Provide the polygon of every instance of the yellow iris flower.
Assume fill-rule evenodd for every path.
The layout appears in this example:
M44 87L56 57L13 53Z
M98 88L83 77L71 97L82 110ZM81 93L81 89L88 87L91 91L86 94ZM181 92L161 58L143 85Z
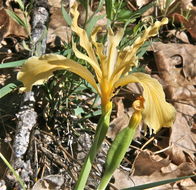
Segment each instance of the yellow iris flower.
M144 109L142 113L144 122L156 132L162 127L164 126L168 127L172 125L175 117L175 110L173 106L165 101L165 95L162 87L157 80L146 74L138 72L127 75L127 72L131 70L131 68L137 64L136 52L148 38L157 35L159 28L168 22L167 18L162 19L162 21L156 21L153 26L151 26L146 29L141 37L137 38L131 46L127 47L120 51L117 48L124 34L124 30L121 29L114 34L111 28L109 29L107 47L105 47L102 43L98 43L96 37L101 28L97 27L90 37L88 37L86 31L79 27L77 23L78 21L79 13L77 9L78 5L75 3L71 10L73 17L71 29L80 37L80 46L86 50L87 55L80 52L77 48L75 43L73 41L73 51L78 58L84 60L90 64L94 71L96 76L90 72L87 68L76 62L61 55L51 54L47 54L40 57L32 57L28 59L17 76L17 79L23 82L24 86L21 90L24 91L30 91L33 85L41 84L53 75L53 71L65 69L79 75L93 86L101 97L102 107L103 111L106 112L111 109L112 104L110 99L114 96L114 90L129 83L140 83L143 88L144 105Z

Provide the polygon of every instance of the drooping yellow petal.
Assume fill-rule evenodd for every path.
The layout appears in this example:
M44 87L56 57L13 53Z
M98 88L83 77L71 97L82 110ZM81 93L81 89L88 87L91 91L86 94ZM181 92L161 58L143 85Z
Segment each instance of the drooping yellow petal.
M140 83L143 88L144 105L143 116L144 122L156 132L160 130L161 127L170 127L172 124L175 118L175 114L176 112L174 108L171 104L167 103L165 99L165 95L162 87L159 82L155 79L146 74L138 72L129 75L120 79L115 83L114 87L116 88L120 86L123 86L129 83Z
M52 76L54 71L58 70L62 70L65 69L74 73L80 76L86 80L88 82L100 93L94 78L90 71L81 65L72 60L68 59L61 55L51 54L47 54L40 57L30 57L22 67L21 71L17 74L17 79L23 82L24 86L21 90L22 91L30 91L33 85L37 85L42 84Z
M115 71L113 75L115 75L120 72L123 74L129 71L130 69L133 65L137 61L136 54L138 50L144 43L144 42L148 40L148 38L152 37L157 35L160 27L168 23L168 19L166 18L164 18L160 21L156 21L153 26L148 27L144 32L144 34L140 37L137 38L134 43L130 46L125 48L123 51L119 52L119 57L122 59L119 59L118 64L118 66Z
M71 27L72 31L73 31L79 36L80 40L80 45L86 50L89 57L98 65L98 62L95 55L94 51L92 47L92 45L87 35L86 31L79 27L77 23L78 21L79 13L77 9L78 7L78 3L75 2L73 6L72 6L70 11L73 16L72 24Z

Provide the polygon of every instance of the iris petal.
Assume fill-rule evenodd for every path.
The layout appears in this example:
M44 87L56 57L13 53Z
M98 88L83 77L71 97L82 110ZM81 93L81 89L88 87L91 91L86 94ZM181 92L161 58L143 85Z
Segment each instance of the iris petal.
M114 87L116 88L120 86L123 86L129 83L140 83L143 88L143 96L145 100L144 105L144 109L142 113L143 115L144 122L151 128L155 130L155 132L159 131L161 127L169 127L172 125L175 118L175 113L176 113L174 108L171 104L167 103L165 99L165 95L162 87L160 83L155 79L146 74L138 72L137 73L133 73L127 76L120 79L115 83Z
M46 81L52 76L54 71L59 70L65 69L74 73L80 76L86 80L88 82L100 93L94 78L90 71L86 69L86 68L72 60L68 59L63 56L54 54L47 54L40 57L33 57L29 58L25 64L22 67L21 71L17 74L17 79L23 82L24 86L24 87L19 90L24 91L30 91L33 85L38 85L42 84Z
M91 38L92 42L95 47L96 53L99 59L99 60L101 67L102 72L102 76L105 77L107 76L107 66L106 61L107 63L107 57L104 53L104 45L101 43L97 42L97 33L100 31L102 31L102 27L98 27L100 26L96 27L95 29L92 33Z
M122 29L118 30L116 34L113 33L112 29L109 29L108 34L108 41L107 54L108 58L107 63L108 67L107 71L108 69L108 75L110 78L115 69L117 61L118 52L117 47L119 44L124 34L124 29L120 28Z
M149 27L145 30L143 35L140 37L138 37L132 45L127 47L122 51L119 53L119 57L121 57L121 59L119 59L118 66L113 74L114 75L119 72L123 72L121 73L124 74L130 70L130 69L134 64L134 62L136 66L137 62L137 59L136 54L138 50L144 43L146 41L151 37L156 36L158 33L159 28L163 25L167 24L168 23L168 19L166 18L164 18L160 21L156 21L153 25Z
M89 57L98 65L99 65L95 55L94 51L92 47L92 45L87 35L86 31L79 27L77 23L78 21L79 13L77 9L78 8L78 4L76 3L75 2L70 11L73 16L72 24L71 28L73 32L74 31L80 38L80 45L86 50Z
M91 58L86 55L82 53L76 48L76 45L73 41L72 44L72 48L77 58L82 59L86 61L91 65L95 72L97 76L98 81L102 80L101 79L102 73L100 68L99 65L96 64Z

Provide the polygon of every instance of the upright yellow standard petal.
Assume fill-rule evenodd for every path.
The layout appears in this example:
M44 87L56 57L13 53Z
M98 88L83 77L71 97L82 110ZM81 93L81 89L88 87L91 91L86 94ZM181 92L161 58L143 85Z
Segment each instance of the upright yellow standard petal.
M97 34L98 32L103 30L103 28L99 26L98 27L97 26L93 32L92 31L91 40L92 42L95 47L96 53L99 59L99 60L101 67L102 73L102 77L107 77L107 57L104 53L104 44L102 43L97 42Z
M99 81L101 80L102 74L100 66L95 63L91 58L86 55L82 53L76 48L76 45L73 41L72 44L72 48L77 58L82 59L86 61L91 65L95 72L98 80Z
M80 76L86 80L88 82L100 93L100 91L98 88L94 78L90 71L86 69L86 68L72 60L68 59L61 55L51 54L47 54L40 57L30 57L22 67L21 71L17 74L17 79L23 82L24 86L21 90L22 91L30 91L33 85L37 85L42 84L52 76L54 71L58 70L62 70L65 69L74 73Z
M73 16L72 24L71 27L72 31L74 31L80 38L80 45L86 50L89 57L98 65L98 61L97 60L93 49L90 41L87 35L86 31L79 27L77 23L78 21L79 13L77 9L78 8L78 4L76 3L75 2L70 11Z
M136 59L136 54L138 50L144 43L146 41L151 37L156 36L158 33L159 28L163 25L167 24L168 23L168 19L167 18L163 18L161 21L157 21L151 26L146 29L141 37L138 37L135 41L131 46L127 47L122 51L119 53L119 57L123 58L118 60L118 67L116 68L114 74L112 75L115 75L120 72L121 72L124 74L129 71L131 67L132 67L135 62L136 65L137 57ZM119 62L120 61L122 62Z
M155 132L159 131L161 127L169 127L172 125L175 118L175 114L176 112L174 108L171 104L167 103L165 99L165 95L162 87L159 82L155 79L146 74L138 72L129 75L120 79L115 83L114 87L116 88L120 86L123 86L129 83L140 83L143 88L144 105L144 109L142 113L144 121L150 128L154 129Z
M112 30L113 29L109 29L108 34L108 43L107 52L106 54L108 58L107 63L107 67L108 67L107 69L108 75L110 78L113 73L115 69L117 61L118 52L117 47L119 44L123 36L124 32L125 31L121 28L114 36L114 34Z

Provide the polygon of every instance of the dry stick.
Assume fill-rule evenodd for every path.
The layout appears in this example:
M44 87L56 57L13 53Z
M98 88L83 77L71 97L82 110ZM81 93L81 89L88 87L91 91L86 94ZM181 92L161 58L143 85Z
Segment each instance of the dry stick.
M29 160L25 160L24 155L26 153L29 143L31 131L36 124L37 120L37 114L34 108L35 103L34 92L32 91L24 94L21 104L20 109L17 115L18 121L16 133L13 148L14 146L14 159L13 164L16 170L21 171L20 174L23 179L26 183L30 181L30 176L32 175L32 171L31 167L30 162ZM31 56L34 55L39 56L45 53L46 48L47 28L48 18L49 20L48 1L46 0L34 0L34 2L32 14L32 32L31 36L32 42L32 49Z

